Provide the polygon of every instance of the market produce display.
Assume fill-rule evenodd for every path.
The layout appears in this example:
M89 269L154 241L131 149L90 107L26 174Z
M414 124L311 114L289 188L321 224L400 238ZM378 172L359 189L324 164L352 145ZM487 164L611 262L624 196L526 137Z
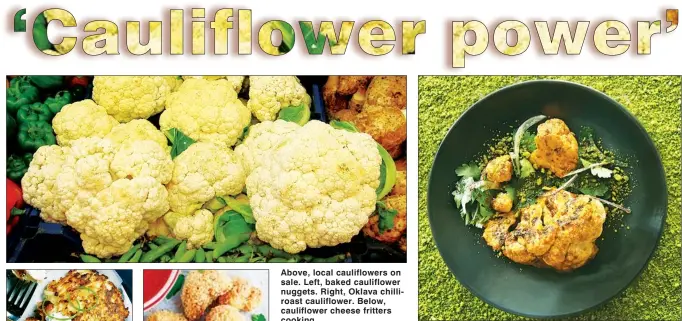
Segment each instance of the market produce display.
M22 186L24 202L39 210L42 221L70 227L80 236L83 251L72 253L85 262L325 262L354 261L353 257L374 251L398 254L406 251L406 202L404 148L406 134L404 77L367 77L368 103L356 108L358 117L334 117L330 124L312 118L312 91L300 76L21 76L12 78L7 87L8 146L7 177ZM8 221L19 215L8 215Z

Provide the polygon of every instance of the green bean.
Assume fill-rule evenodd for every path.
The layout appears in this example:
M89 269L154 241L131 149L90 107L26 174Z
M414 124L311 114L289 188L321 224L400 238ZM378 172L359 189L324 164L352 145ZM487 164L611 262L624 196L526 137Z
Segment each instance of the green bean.
M196 250L196 253L194 258L195 262L200 263L204 263L206 258L204 249L200 248Z
M236 263L248 263L250 258L250 256L246 255L242 255L244 256L239 256L235 258L233 262Z
M181 263L187 263L191 262L194 258L197 250L193 249L192 250L188 250L184 252L180 258L176 260L176 262Z
M217 261L220 263L227 263L225 257L218 257Z
M225 261L224 263L233 263L235 262L235 258L237 257L234 256L225 256L223 257Z
M141 262L148 263L152 262L159 258L177 246L181 242L178 240L174 240L163 243L165 244L159 246L159 248L155 249L143 254L140 260Z
M203 249L214 250L218 244L217 242L210 242L203 245Z
M141 257L143 253L142 249L138 249L131 259L127 262L132 263L137 263L139 262Z
M160 262L164 263L168 263L170 260L171 259L169 255L167 254L163 255L160 259Z
M98 258L90 255L82 254L81 253L80 257L83 262L88 263L101 263L101 260Z
M157 245L161 245L164 243L171 241L175 241L177 240L169 237L163 236L158 236L154 238L153 242L157 244Z
M309 262L314 263L326 263L326 259L322 258L314 258Z
M313 260L313 256L308 254L304 254L306 255L302 255L301 258L304 262L311 262L309 261Z
M205 252L205 261L207 262L211 262L215 261L213 259L213 252L211 251L207 251L209 252Z
M266 261L269 263L289 263L291 262L287 259L274 257Z
M117 261L116 259L112 258L107 258L109 259L105 259L104 262L107 263L116 263Z
M237 250L239 252L246 255L251 255L254 251L254 247L248 244L245 244L238 247Z
M258 252L262 255L265 256L284 258L288 259L292 257L292 255L281 250L276 249L269 245L265 244L257 247Z
M346 256L345 254L339 254L334 256L333 256L326 259L326 262L333 263L338 262L343 262L341 261L345 260Z
M186 241L182 241L182 242L179 247L178 247L174 257L175 261L179 261L180 258L183 257L184 254L187 250L187 243Z
M153 243L154 242L149 242L151 243L147 243L147 244L151 250L157 249L159 247L158 245Z
M241 245L241 240L236 238L228 237L225 242L218 244L218 245L213 251L213 256L215 257L219 257L223 255L225 253Z
M261 256L256 256L258 257L252 257L249 261L249 263L253 263L266 262L266 258Z
M124 263L129 261L132 257L137 251L137 250L141 248L142 244L140 243L138 243L131 247L126 253L122 255L118 261L120 263Z

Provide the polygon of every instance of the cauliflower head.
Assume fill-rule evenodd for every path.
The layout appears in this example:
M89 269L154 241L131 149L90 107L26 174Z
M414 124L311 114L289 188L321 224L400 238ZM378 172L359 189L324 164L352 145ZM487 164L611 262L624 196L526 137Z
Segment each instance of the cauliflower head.
M291 253L298 253L309 247L333 246L350 241L368 221L369 216L373 213L377 199L376 189L379 185L381 158L375 141L367 134L334 129L330 125L314 120L285 136L279 144L247 178L246 187L256 222L256 229L259 238L276 248Z
M259 166L279 144L286 135L300 128L298 124L282 120L268 121L252 125L249 129L247 134L243 142L235 147L235 152L241 159L247 173L250 173L254 168Z
M182 78L186 80L187 79L191 79L195 78L209 80L214 80L225 79L232 87L235 91L235 92L239 93L242 89L244 81L246 77L244 76L183 76Z
M110 133L113 127L119 124L114 118L108 115L105 108L99 105L92 100L83 100L64 106L60 112L55 115L52 122L53 129L55 133L58 144L64 146L68 146L74 141L80 138L91 137L103 137Z
M138 140L125 144L117 151L112 160L110 166L111 173L115 179L142 177L146 176L154 178L163 184L167 184L170 180L172 176L174 164L168 151L160 146L157 142L150 140Z
M96 255L102 259L124 254L132 246L133 242L147 230L150 224L167 212L169 208L168 199L168 193L163 185L151 177L140 177L131 179L121 179L114 182L108 187L96 194L93 198L77 200L66 214L68 224L77 230L81 235L85 252Z
M203 79L192 78L185 81L178 90L170 95L167 101L166 109L161 115L159 122L162 132L175 128L179 129L186 135L198 142L212 142L224 145L228 147L234 146L243 134L246 127L250 124L251 114L244 104L237 98L237 94L227 80L223 79L211 81Z
M146 119L153 115L160 113L164 108L166 99L175 88L177 84L177 76L95 76L93 82L93 90L92 97L95 102L106 109L107 113L115 118L118 122L128 122L135 119Z
M222 145L205 142L198 142L191 145L173 160L174 166L172 178L167 188L170 194L170 205L172 211L183 214L189 214L201 208L203 204L216 196L235 195L241 193L245 185L246 173L241 160L231 149Z
M193 249L198 248L207 243L212 241L214 236L213 219L213 215L209 210L203 209L195 212L195 213L187 215L171 212L167 213L164 217L164 221L169 227L171 232L177 239L186 240L188 249Z
M309 108L311 104L311 98L296 76L249 76L249 100L247 106L253 115L260 121L271 121L276 119L278 113L281 109L286 107L304 105Z
M166 150L170 151L170 147L167 140L166 136L149 121L144 119L136 119L129 122L117 125L104 137L110 140L115 144L122 145L129 142L141 140L151 140L157 143Z
M33 158L28 169L21 182L24 201L34 207L41 209L40 217L47 222L64 222L66 209L60 201L58 195L58 191L56 187L57 178L70 153L70 148L56 145L42 146L34 153Z

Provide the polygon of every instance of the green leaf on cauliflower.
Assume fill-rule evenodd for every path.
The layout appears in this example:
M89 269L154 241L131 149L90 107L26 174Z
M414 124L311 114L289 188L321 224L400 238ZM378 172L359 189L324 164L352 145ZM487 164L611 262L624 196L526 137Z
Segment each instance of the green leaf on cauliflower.
M379 214L379 220L378 225L380 234L382 234L386 231L394 228L395 218L398 213L398 210L388 208L384 202L379 201L376 205L377 211L378 216Z
M395 163L393 159L390 155L381 145L377 143L377 146L382 159L382 162L380 166L380 177L379 179L380 183L376 190L377 195L377 199L381 199L389 194L395 184L396 180L397 172Z
M196 142L195 140L181 132L178 128L173 128L168 130L165 134L167 138L168 138L170 142L172 147L171 152L171 158L173 159L185 151L188 147Z
M457 168L456 169L455 171L458 176L463 177L469 177L475 179L473 180L477 180L480 178L481 172L481 171L478 165L473 162L471 162L467 164L463 164Z
M279 119L295 123L302 126L306 124L310 120L311 114L310 108L304 104L301 105L285 107L280 110L278 115L278 119Z
M351 132L359 132L355 126L351 123L346 121L342 121L334 120L330 122L330 126L336 129L345 130Z
M248 241L254 229L252 224L247 223L243 216L238 211L230 210L218 216L214 220L214 229L216 242L221 243L228 241L232 241L239 244Z
M245 219L246 223L253 224L256 222L253 216L252 208L248 202L228 196L222 197L222 198L229 207L234 211L238 212Z

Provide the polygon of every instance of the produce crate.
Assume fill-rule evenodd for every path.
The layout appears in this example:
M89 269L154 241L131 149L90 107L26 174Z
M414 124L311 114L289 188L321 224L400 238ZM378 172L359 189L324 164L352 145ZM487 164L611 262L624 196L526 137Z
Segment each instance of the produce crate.
M38 209L27 207L25 214L7 237L7 263L21 263L36 262L40 263L61 262L82 262L78 255L83 252L79 234L69 227L59 224L43 222L40 218L40 214ZM370 263L391 262L399 263L406 262L406 254L392 247L365 236L361 232L348 243L330 247L306 250L303 254L309 254L315 257L329 257L339 254L350 254L346 262L363 262ZM312 98L311 119L328 122L322 95L322 87L327 80L327 76L297 76ZM153 123L158 124L158 115L148 119ZM10 141L8 149L11 149L13 145Z

